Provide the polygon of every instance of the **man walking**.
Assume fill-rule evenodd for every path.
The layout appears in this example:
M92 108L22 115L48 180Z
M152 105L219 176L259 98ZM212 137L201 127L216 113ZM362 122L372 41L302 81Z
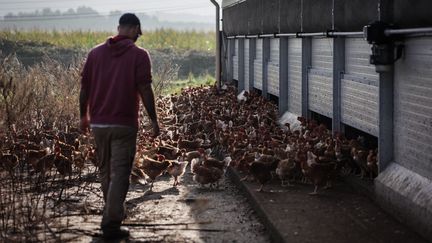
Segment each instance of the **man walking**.
M82 72L80 100L81 129L86 133L90 126L96 142L97 155L100 166L100 174L104 201L105 203L101 226L104 238L121 238L130 236L127 228L120 226L125 217L124 203L129 185L129 179L135 155L138 126L139 98L140 95L152 124L153 136L159 135L159 130L152 87L151 62L147 50L137 47L134 43L142 33L140 22L137 16L127 12L119 18L118 35L110 38L103 44L99 45L90 51Z

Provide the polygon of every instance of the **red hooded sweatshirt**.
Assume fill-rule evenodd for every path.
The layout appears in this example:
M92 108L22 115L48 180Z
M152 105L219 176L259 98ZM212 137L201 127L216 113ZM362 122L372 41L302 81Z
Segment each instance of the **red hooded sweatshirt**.
M81 88L89 95L88 104L91 124L116 125L120 125L138 127L138 119L139 101L138 84L146 84L152 82L151 69L151 61L148 52L144 49L137 47L132 40L119 36L108 39L105 43L95 47L88 55L82 74Z

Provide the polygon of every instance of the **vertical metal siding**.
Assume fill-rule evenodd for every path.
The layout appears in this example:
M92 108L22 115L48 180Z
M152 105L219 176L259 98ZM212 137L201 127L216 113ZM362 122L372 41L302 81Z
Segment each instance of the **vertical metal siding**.
M268 65L268 83L267 81L268 87L268 93L273 94L271 95L279 96L279 45L280 41L279 38L275 38L270 40L270 59Z
M249 90L249 39L245 39L244 42L244 83L245 81L244 86L245 90Z
M233 79L235 80L239 80L239 64L238 60L239 60L238 56L239 52L239 40L237 39L235 39L234 55L233 58Z
M254 88L256 88L260 90L262 90L263 86L263 75L262 71L263 49L263 39L257 39L256 42L256 53L254 63Z
M360 38L347 38L345 42L345 72L341 81L341 121L346 124L373 135L378 136L378 110L379 88L378 90L379 75L375 70L375 66L369 63L369 56L371 52L371 46L364 40Z
M345 62L345 74L359 78L377 82L378 84L379 78L379 74L375 70L375 66L369 63L369 57L371 54L371 45L366 42L363 38L347 38L345 42L345 51L346 55Z
M288 42L288 110L294 114L301 115L302 111L302 43L301 39L297 39L291 38Z
M405 54L403 59L396 62L395 69L395 79L394 116L395 122L394 126L395 150L395 158L397 162L423 176L432 179L432 85L432 38L427 38L407 39L405 46Z
M358 82L347 79L342 79L341 90L341 121L346 124L368 133L373 135L378 136L378 87L376 86Z
M330 73L334 72L333 71L333 39L331 38L314 38L312 41L312 68L328 71Z
M309 109L322 115L329 117L333 117L333 39L329 38L314 38L312 41L312 67L309 71L308 78L308 87Z

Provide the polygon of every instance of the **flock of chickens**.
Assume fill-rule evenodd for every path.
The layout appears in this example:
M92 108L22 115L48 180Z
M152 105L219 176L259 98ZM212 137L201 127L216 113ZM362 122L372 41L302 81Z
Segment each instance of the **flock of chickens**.
M319 185L327 187L340 175L359 174L362 178L366 176L373 178L378 174L377 149L367 150L363 136L349 140L339 133L333 136L325 126L314 121L288 114L279 119L277 106L255 93L242 92L239 96L233 86L224 86L222 90L218 90L214 87L204 87L183 89L179 95L160 97L157 102L158 112L162 126L162 134L155 140L144 133L139 137L138 152L132 176L136 180L140 181L147 175L152 182L159 176L166 172L174 177L174 187L179 183L179 179L185 172L188 164L195 181L201 185L217 185L229 166L246 173L248 178L256 180L260 185L259 191L263 191L263 185L277 177L281 180L282 186L289 186L291 182L311 182L315 187L311 194L316 194Z
M154 181L160 176L167 173L173 177L173 186L177 186L188 165L196 183L203 185L217 186L228 167L232 167L247 174L245 178L256 180L260 185L259 191L263 191L263 186L271 180L279 178L283 186L290 186L292 182L311 182L315 187L311 194L317 194L318 186L331 187L331 182L341 175L358 174L363 178L367 176L371 178L377 176L377 149L367 149L362 137L349 140L340 133L333 136L325 126L314 121L292 115L288 113L279 119L276 105L253 92L242 92L239 96L234 86L224 86L220 91L213 87L184 88L180 94L157 98L157 108L162 130L158 138L153 138L146 132L138 133L137 152L130 180L139 183L151 182L150 191ZM90 138L72 129L67 132L60 132L48 129L42 132L38 130L26 130L0 141L1 156L0 161L0 169L12 173L17 167L30 169L30 173L38 173L44 176L54 168L63 176L70 176L75 168L80 172L90 162L97 166L96 152Z
M54 168L62 177L71 176L74 171L81 172L85 167L87 162L90 162L97 166L97 161L95 147L91 145L90 138L81 134L78 130L71 129L71 131L62 132L57 129L47 129L43 131L36 129L28 129L18 132L13 131L8 135L4 135L2 141L0 141L0 169L9 173L13 176L17 169L21 172L29 172L30 175L38 175L44 178L51 173Z

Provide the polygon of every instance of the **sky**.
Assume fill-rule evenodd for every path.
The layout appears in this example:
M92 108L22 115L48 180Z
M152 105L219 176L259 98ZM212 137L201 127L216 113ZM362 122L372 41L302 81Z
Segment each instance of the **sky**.
M152 14L157 16L157 13L177 14L194 15L199 15L198 19L203 20L214 21L215 11L214 5L208 0L86 0L15 0L0 0L0 16L3 16L10 12L14 13L21 12L33 12L48 7L54 10L61 10L62 12L70 8L75 9L80 6L85 6L90 7L102 14L107 14L111 11L118 10L125 12L145 13Z

